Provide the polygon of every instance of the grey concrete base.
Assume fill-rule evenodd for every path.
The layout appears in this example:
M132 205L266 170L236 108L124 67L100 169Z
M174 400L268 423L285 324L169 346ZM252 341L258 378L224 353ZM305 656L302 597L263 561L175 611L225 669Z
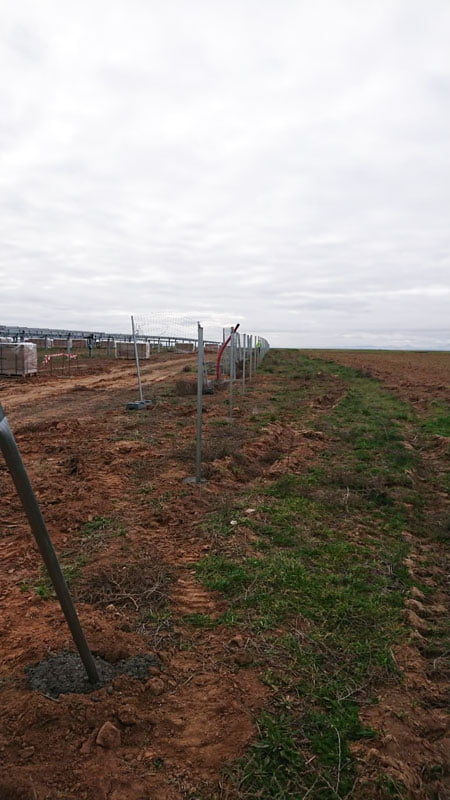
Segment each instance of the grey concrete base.
M30 688L54 698L66 693L86 693L96 690L109 683L117 676L121 674L126 674L141 680L146 680L149 676L149 668L153 666L160 667L160 661L155 653L138 655L120 661L113 665L99 657L94 658L100 680L96 683L90 683L80 658L77 653L69 651L63 651L32 666L28 666L25 670Z
M152 404L148 401L134 401L136 402L131 402L127 403L126 408L128 410L145 410L149 404L150 405Z

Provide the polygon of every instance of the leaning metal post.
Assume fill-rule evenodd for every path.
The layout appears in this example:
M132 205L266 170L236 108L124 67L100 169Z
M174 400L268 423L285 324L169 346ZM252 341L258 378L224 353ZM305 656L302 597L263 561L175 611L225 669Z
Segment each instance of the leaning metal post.
M0 403L0 447L11 475L37 544L54 587L55 591L74 641L91 683L98 683L100 679L94 660L85 637L70 594L32 487L18 448L4 412Z
M131 315L132 333L134 345L135 357L137 373L139 390L139 398L141 403L145 402L144 401L141 377L139 359L138 351L135 332L134 317Z
M197 392L197 430L196 453L196 469L195 484L201 484L201 464L202 442L202 417L203 395L203 384L204 378L203 374L204 360L203 329L199 322L198 325L198 357Z

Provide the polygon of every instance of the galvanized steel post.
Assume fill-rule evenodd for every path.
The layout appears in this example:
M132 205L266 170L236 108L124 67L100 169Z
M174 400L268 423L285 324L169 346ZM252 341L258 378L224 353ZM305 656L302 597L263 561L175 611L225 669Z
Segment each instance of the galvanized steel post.
M132 314L131 318L132 330L132 334L134 345L135 357L137 373L138 380L139 394L139 398L141 403L145 402L144 401L141 377L139 359L138 351L135 332L134 318Z
M230 386L229 409L229 417L231 421L233 414L233 388L235 368L235 335L234 330L235 329L231 328L230 341L230 363L229 374Z
M195 480L196 484L201 484L201 465L202 443L202 408L203 404L204 358L203 329L199 322L198 324L198 345L197 390L197 430L196 453L196 473Z
M242 394L246 393L245 392L246 367L247 349L247 342L248 336L245 334L243 334L243 345L242 376Z
M93 683L98 683L100 679L97 668L85 637L62 571L29 479L16 442L1 405L0 406L0 447L11 475L37 544L53 584L56 594L89 679Z

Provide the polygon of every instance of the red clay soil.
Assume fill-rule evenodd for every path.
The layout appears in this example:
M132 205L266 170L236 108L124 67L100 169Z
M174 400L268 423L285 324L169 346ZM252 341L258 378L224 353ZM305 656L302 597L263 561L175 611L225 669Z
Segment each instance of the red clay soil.
M110 578L122 587L109 600L98 596L97 574L109 576L116 564L134 564L139 582L139 566L151 564L152 577L164 587L167 573L172 580L171 599L173 613L220 613L220 602L196 583L190 565L210 550L210 539L197 525L218 489L212 481L200 490L181 481L193 473L192 447L195 418L195 398L181 399L176 408L162 397L146 411L133 414L125 410L126 401L136 399L136 379L132 364L108 364L106 374L49 379L5 380L0 383L0 394L57 551L66 563L88 554L78 599L79 614L93 652L111 662L140 653L157 652L161 663L144 683L126 676L115 678L112 686L87 695L65 695L55 700L27 689L24 668L73 645L56 601L38 596L34 588L42 579L39 557L4 464L0 464L2 520L1 629L0 798L105 798L109 800L174 799L188 796L193 786L216 779L222 766L242 753L255 734L254 721L269 692L245 656L245 645L231 630L205 631L173 627L161 617L137 613L141 584L122 586L122 576L115 573ZM190 356L144 365L142 372L147 394L170 377L187 378L181 370L194 362ZM100 520L119 520L97 538L83 537L83 524ZM222 395L205 399L208 413L224 418ZM108 721L117 730L110 743L99 745L99 732ZM172 457L179 447L187 449L185 464ZM99 602L81 602L87 597Z
M448 589L445 562L449 557L443 548L428 545L404 532L412 548L407 563L413 583L409 598L406 602L406 618L412 629L411 642L394 648L392 654L402 676L402 683L381 690L377 698L377 703L363 708L360 715L362 722L378 732L378 738L370 745L361 742L352 747L361 767L355 798L366 798L391 796L383 792L376 777L383 771L392 779L394 788L398 783L402 788L396 796L413 800L447 800L450 796L450 718L448 702L449 653L434 654L430 635L435 627L448 628ZM415 583L428 587L432 593L426 596Z
M144 412L126 412L126 402L137 399L136 378L132 364L103 362L96 373L73 377L0 380L0 396L23 457L51 535L64 564L79 566L83 576L73 585L78 610L93 652L112 663L135 654L154 652L161 662L144 682L123 675L114 679L112 685L86 695L70 694L53 699L28 689L24 668L73 645L56 601L35 594L43 582L39 557L6 468L0 460L2 570L0 576L1 641L0 682L0 800L179 800L193 796L197 786L215 786L222 768L241 755L256 735L255 721L271 692L261 680L262 669L253 666L247 641L222 625L213 630L191 627L182 615L206 613L217 617L223 609L222 600L198 585L192 565L214 548L214 531L206 526L204 516L263 470L273 477L312 457L325 445L319 434L274 423L250 442L240 438L240 426L264 408L271 391L271 376L258 376L253 393L235 410L236 424L226 451L213 443L208 458L208 483L200 488L182 482L194 472L195 398L170 396L165 390L168 379L190 380L183 368L193 365L193 356L177 356L143 365L145 396L155 395L155 403ZM387 690L376 708L364 710L364 719L385 736L370 755L360 750L363 779L370 781L370 764L385 758L387 771L406 773L405 742L415 761L409 781L413 797L422 797L417 777L430 761L434 738L444 745L441 728L448 720L441 706L443 689L439 664L431 675L429 663L413 645L394 654L405 674L405 687ZM221 426L227 413L222 393L204 399L207 424ZM146 568L161 592L147 608L139 604ZM427 608L407 610L424 621L439 613L444 599L436 592ZM412 570L424 571L420 579L434 581L430 568L421 565L422 550L413 542ZM420 398L444 382L437 365L438 377L426 376L415 391ZM316 402L317 413L339 401L340 385ZM393 376L389 354L386 363L361 361L359 366ZM416 713L417 697L430 696L430 714ZM230 453L243 446L239 475L231 462ZM415 616L410 624L422 636Z

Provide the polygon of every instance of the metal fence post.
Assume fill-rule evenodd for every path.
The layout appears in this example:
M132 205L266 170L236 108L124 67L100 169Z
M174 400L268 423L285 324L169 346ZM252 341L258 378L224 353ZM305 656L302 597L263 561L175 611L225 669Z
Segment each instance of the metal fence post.
M243 355L242 370L243 368L242 377L242 394L246 393L245 392L246 369L247 347L247 342L248 336L245 334L243 334Z
M100 679L94 660L83 631L57 557L18 448L3 409L0 404L0 447L11 475L37 544L53 584L58 599L79 654L84 665L90 682L98 683Z
M197 402L197 430L196 453L196 469L195 484L201 484L201 466L202 444L202 417L203 395L203 389L204 375L203 377L204 360L203 327L198 322L198 349Z
M225 379L225 377L227 370L227 362L228 352L226 347L225 346L224 357L221 362L222 378ZM223 328L223 343L225 344L229 334L228 333L227 328ZM230 344L230 349L231 347L231 342Z
M132 330L132 336L134 344L135 357L137 373L138 380L139 394L139 398L141 403L145 402L144 401L142 386L141 375L140 370L138 350L137 345L135 331L134 318L132 314L131 318Z
M230 343L230 361L229 374L230 386L229 409L229 419L231 420L233 416L233 392L234 374L235 346L235 335L234 330L235 329L231 328Z

